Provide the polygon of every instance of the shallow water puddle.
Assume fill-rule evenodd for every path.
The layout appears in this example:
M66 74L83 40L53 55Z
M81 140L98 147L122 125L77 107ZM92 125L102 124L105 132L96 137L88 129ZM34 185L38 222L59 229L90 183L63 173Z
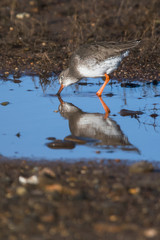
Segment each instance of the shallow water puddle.
M36 159L57 159L61 158L66 159L93 158L112 158L138 160L146 159L144 160L156 161L160 160L160 150L159 146L160 140L160 84L152 83L148 83L121 84L114 80L105 88L102 98L98 98L95 94L99 87L102 83L102 79L88 79L88 85L83 79L80 84L69 87L63 90L60 98L54 95L57 91L59 87L58 81L48 85L45 89L40 85L38 77L32 77L26 76L21 78L21 82L5 81L0 81L0 154L9 157L33 157ZM104 113L109 107L110 115Z

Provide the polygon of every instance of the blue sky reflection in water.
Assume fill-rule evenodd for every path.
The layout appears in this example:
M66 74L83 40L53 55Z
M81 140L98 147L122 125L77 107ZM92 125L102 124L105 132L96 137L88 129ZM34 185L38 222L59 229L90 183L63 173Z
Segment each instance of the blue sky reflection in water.
M63 117L61 113L56 111L59 108L60 102L55 94L59 87L58 82L49 85L45 91L42 90L38 77L32 77L26 76L21 78L22 83L15 83L12 81L0 81L0 102L9 101L10 105L4 106L0 105L0 154L9 157L33 157L36 159L49 159L47 160L58 159L101 158L141 160L145 160L156 161L160 160L160 150L159 146L160 138L160 84L156 85L143 83L139 83L140 87L130 88L123 87L116 81L112 79L112 84L107 85L104 91L102 98L111 111L109 118L118 129L119 127L120 135L131 144L126 146L116 143L120 146L116 146L110 142L103 142L100 144L94 141L89 141L83 145L76 144L75 148L71 149L50 149L45 145L50 142L47 138L52 137L62 140L71 133L69 126L69 119ZM85 80L80 81L84 84L78 87L75 85L64 89L61 95L62 99L65 103L69 104L77 110L82 109L81 114L95 113L99 113L98 117L102 118L104 110L99 99L95 94L99 86L99 82L103 83L101 79L88 79L88 85L85 84ZM121 109L126 109L145 112L137 118L132 118L129 116L121 116L119 113ZM149 116L156 113L158 116L154 118L155 115ZM20 137L15 135L20 132ZM74 124L70 120L70 125ZM99 155L95 151L100 151Z

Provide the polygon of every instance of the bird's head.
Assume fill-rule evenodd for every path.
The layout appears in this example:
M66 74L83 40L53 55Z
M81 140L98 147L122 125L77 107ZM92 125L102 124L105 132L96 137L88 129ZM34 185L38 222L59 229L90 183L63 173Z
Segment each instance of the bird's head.
M68 86L78 81L78 79L77 79L70 74L69 69L68 67L67 69L62 71L59 76L58 78L60 85L61 85L59 90L57 94L59 95L63 89L63 88Z

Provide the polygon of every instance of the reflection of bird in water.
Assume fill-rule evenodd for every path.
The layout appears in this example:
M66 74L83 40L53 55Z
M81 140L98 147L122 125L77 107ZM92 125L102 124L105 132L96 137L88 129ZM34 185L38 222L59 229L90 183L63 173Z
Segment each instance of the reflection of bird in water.
M110 111L109 109L102 99L101 97L100 100L106 112L106 114L95 113L91 113L83 112L82 110L75 106L71 103L65 102L59 97L60 104L59 107L60 114L69 121L69 126L72 136L80 138L92 139L99 140L96 144L100 145L119 146L132 146L129 142L127 138L123 133L120 128L120 127L115 121L108 117L108 115Z
M97 93L98 96L101 96L104 89L106 85L109 81L109 74L110 74L117 69L124 57L128 56L129 53L129 49L133 48L139 44L140 40L130 41L121 43L109 42L100 42L89 44L85 44L81 46L75 51L71 57L70 61L69 66L66 70L62 71L59 77L60 87L58 94L60 94L64 87L68 86L77 82L84 77L89 77L93 78L105 76L106 78L104 83Z

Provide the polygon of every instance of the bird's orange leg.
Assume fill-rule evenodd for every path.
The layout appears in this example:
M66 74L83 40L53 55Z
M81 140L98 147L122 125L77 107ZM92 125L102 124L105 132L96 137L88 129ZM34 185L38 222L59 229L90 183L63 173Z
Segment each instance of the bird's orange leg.
M105 77L106 77L105 81L101 88L100 88L96 94L98 94L96 95L100 97L101 96L103 91L105 87L109 81L110 80L109 76L105 73Z
M108 118L110 111L109 107L106 105L102 98L103 97L99 97L101 103L105 111L105 118L104 116L105 119Z
M60 96L58 96L59 102L62 104L64 104L64 102Z

